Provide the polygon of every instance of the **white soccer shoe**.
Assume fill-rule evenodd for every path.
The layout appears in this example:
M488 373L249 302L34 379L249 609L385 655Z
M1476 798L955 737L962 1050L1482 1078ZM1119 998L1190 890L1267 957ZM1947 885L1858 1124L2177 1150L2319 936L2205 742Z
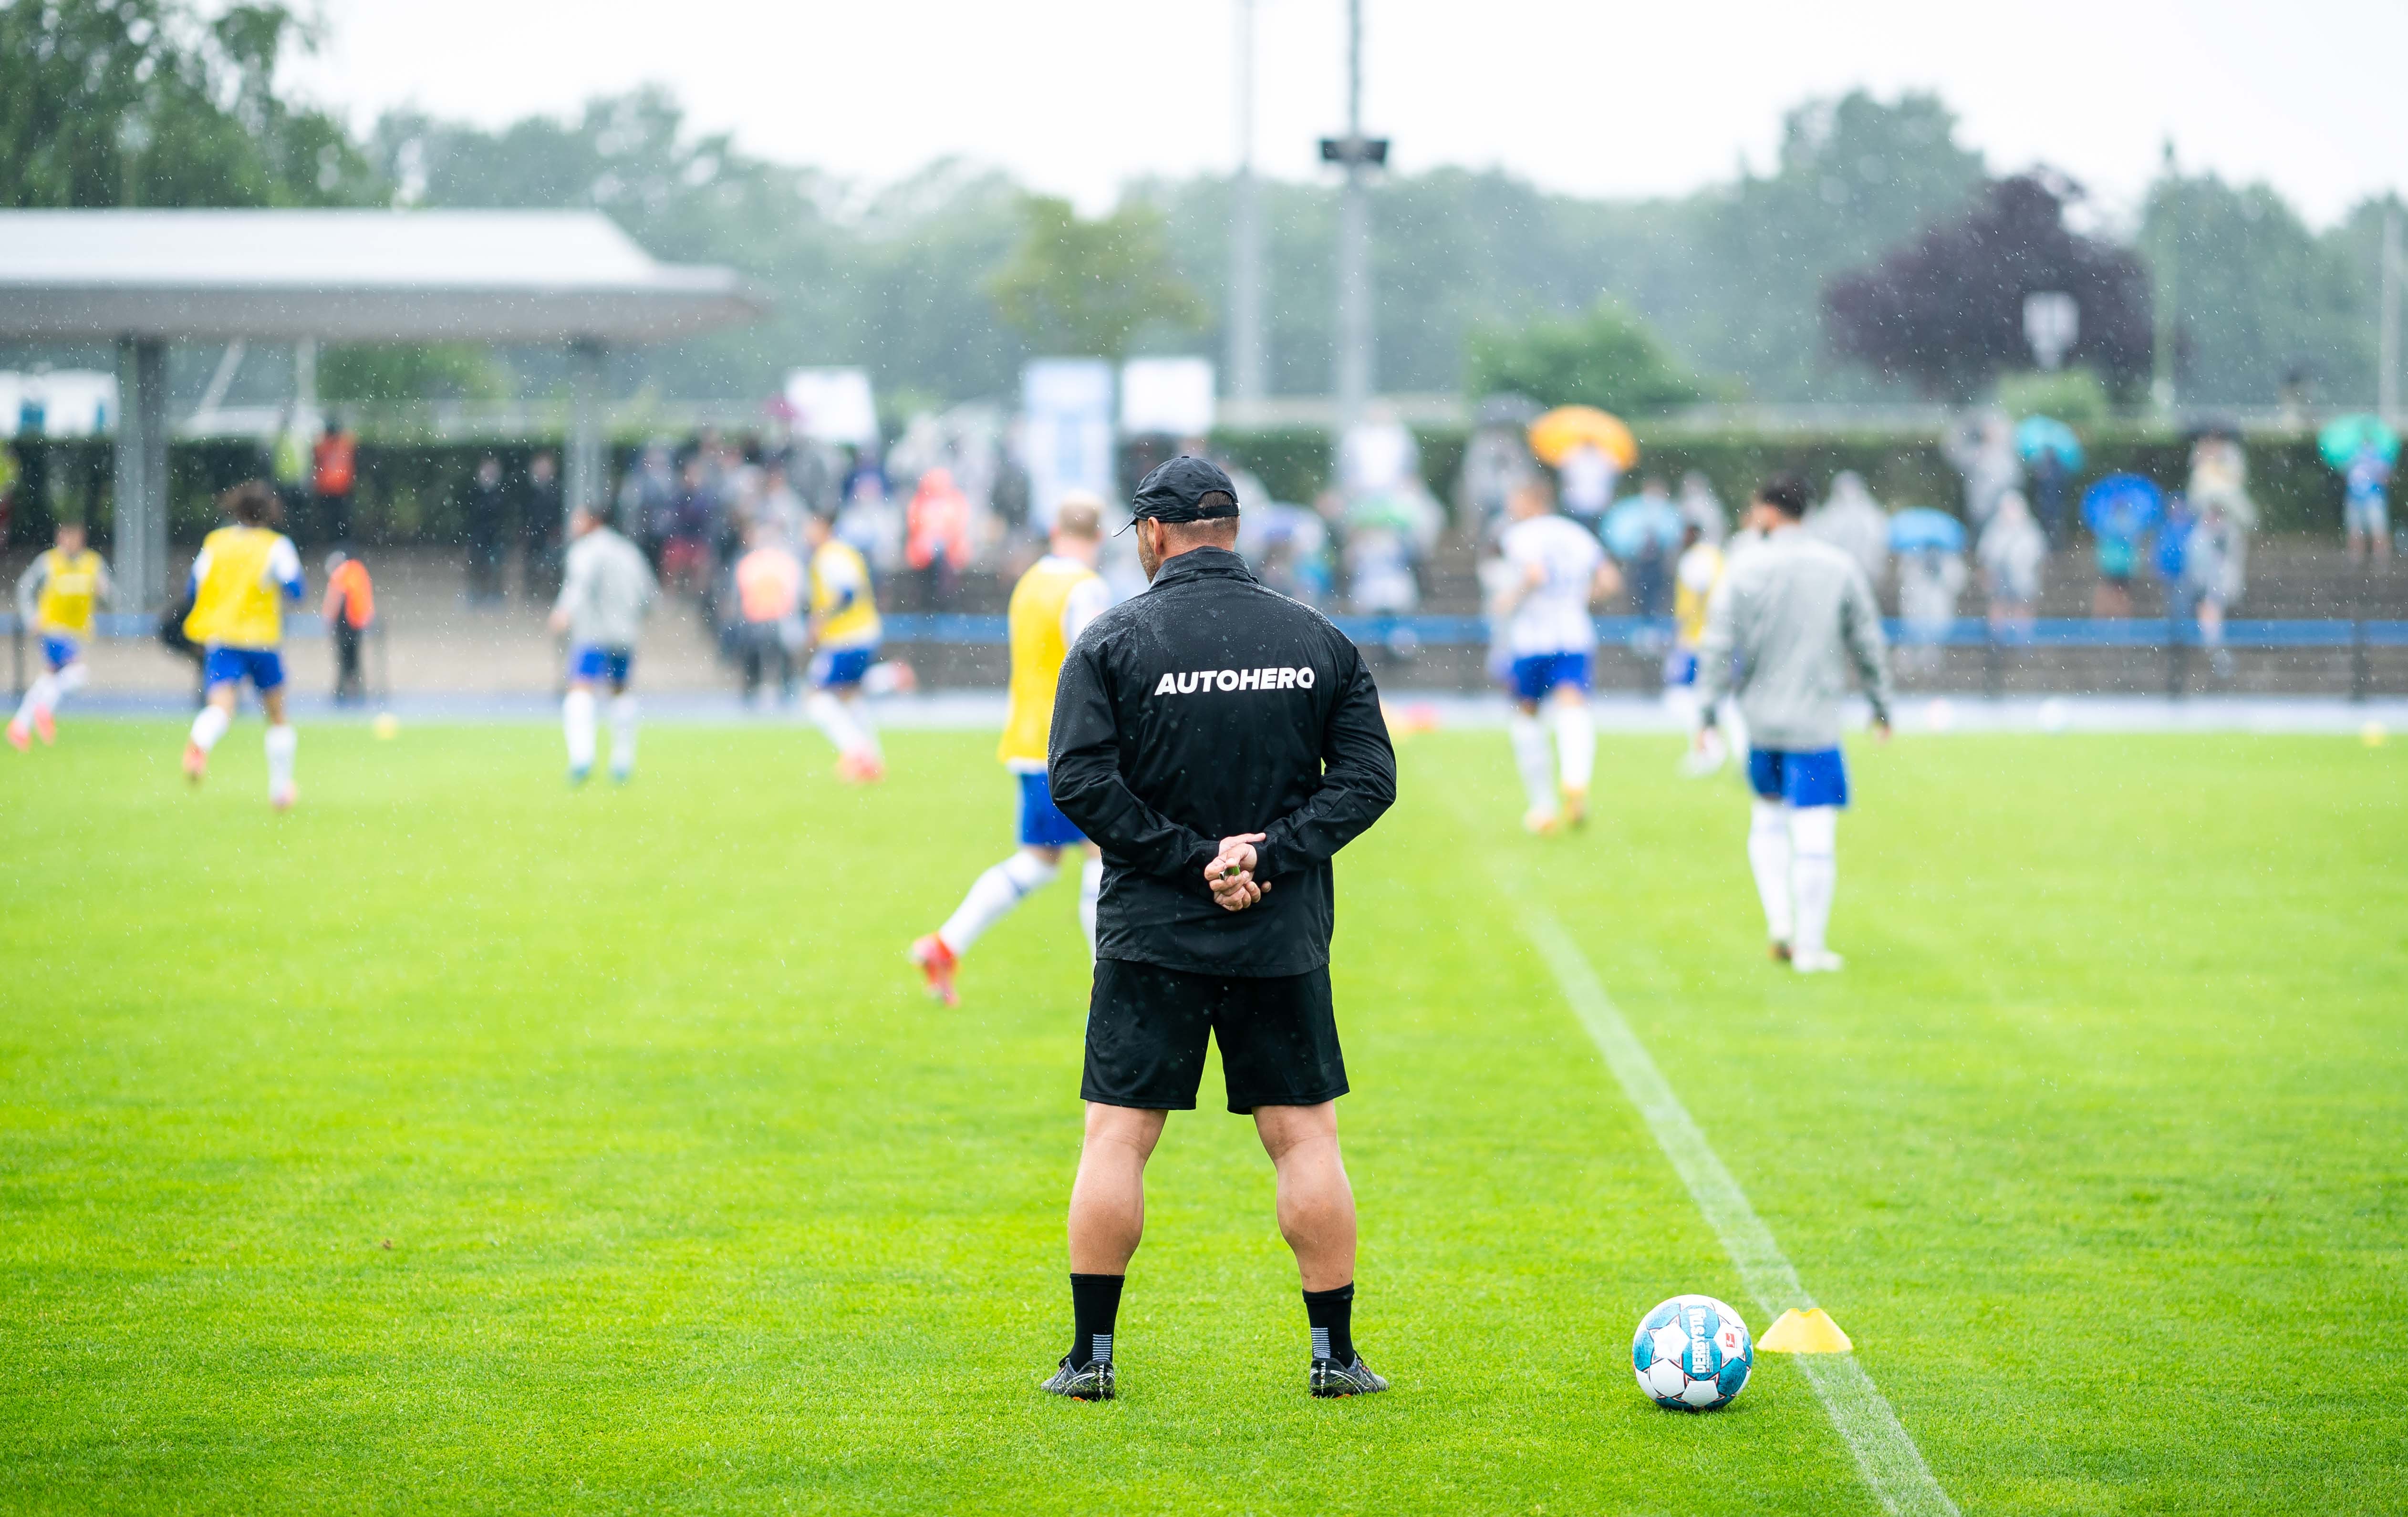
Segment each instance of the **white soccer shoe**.
M1827 950L1812 952L1794 952L1791 957L1792 967L1799 974L1837 973L1844 967L1844 960L1841 955Z

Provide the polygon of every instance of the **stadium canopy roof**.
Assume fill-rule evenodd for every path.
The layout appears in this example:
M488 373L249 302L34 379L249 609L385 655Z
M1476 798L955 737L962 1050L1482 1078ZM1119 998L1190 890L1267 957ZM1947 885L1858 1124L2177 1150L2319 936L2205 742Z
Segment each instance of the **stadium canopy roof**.
M167 546L165 344L175 340L312 339L355 342L566 342L575 404L565 483L567 505L600 505L607 483L597 408L603 353L609 345L672 339L755 320L766 308L729 268L660 265L599 212L521 210L108 209L0 211L0 340L51 342L115 340L121 356L111 537L118 582L146 608L164 601Z
M765 309L731 269L658 264L601 213L574 210L0 210L0 336L18 340L304 338L348 341L645 342L672 338L752 321Z

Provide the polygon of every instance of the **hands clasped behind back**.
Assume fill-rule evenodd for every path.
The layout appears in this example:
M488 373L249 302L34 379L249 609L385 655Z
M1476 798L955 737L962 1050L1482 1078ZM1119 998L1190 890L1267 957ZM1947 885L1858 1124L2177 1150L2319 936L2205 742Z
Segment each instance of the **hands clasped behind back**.
M1204 873L1216 903L1228 911L1240 911L1255 904L1273 887L1268 882L1257 881L1254 876L1259 861L1254 845L1266 839L1266 834L1251 833L1223 838L1218 852Z

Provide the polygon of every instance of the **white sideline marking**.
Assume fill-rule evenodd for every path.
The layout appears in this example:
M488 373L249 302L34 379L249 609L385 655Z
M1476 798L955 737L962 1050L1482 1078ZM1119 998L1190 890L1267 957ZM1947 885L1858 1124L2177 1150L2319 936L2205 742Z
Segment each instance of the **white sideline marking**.
M1586 957L1552 915L1500 877L1498 883L1520 912L1525 932L1546 963L1564 995L1719 1238L1767 1321L1786 1309L1814 1305L1794 1267L1602 986ZM1958 1513L1879 1389L1852 1354L1791 1355L1808 1380L1885 1511L1905 1517Z

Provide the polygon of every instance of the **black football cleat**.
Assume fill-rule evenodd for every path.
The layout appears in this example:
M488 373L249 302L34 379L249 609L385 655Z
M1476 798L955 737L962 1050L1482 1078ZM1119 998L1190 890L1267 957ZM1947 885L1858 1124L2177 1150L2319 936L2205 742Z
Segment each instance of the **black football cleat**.
M1115 1379L1112 1361L1106 1359L1093 1360L1083 1367L1072 1367L1068 1356L1064 1355L1055 1373L1041 1384L1040 1389L1047 1393L1084 1401L1112 1400L1115 1395Z
M1332 1359L1313 1359L1310 1376L1311 1394L1315 1397L1339 1397L1383 1392L1390 1388L1389 1381L1369 1368L1358 1354L1351 1365L1341 1366Z

